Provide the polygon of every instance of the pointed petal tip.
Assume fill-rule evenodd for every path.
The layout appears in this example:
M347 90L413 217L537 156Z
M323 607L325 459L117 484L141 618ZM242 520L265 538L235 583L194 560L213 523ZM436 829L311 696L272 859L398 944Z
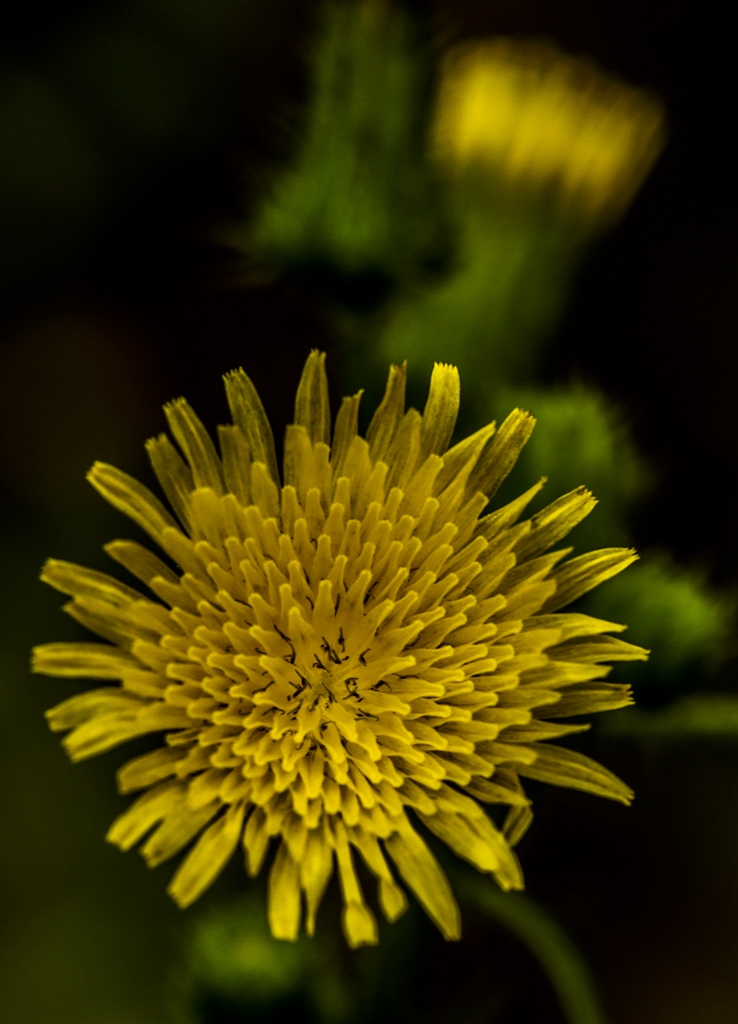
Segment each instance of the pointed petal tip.
M185 909L194 901L185 899L183 896L174 889L173 883L170 883L166 890L167 893L175 904L181 911ZM148 867L153 867L149 863Z
M423 414L421 430L422 455L426 457L432 454L441 455L447 450L456 424L460 403L460 381L458 369L449 364L435 363L432 372L428 396Z
M625 806L630 806L635 798L635 792L629 787L623 784L623 791L621 795L613 798Z
M101 460L95 460L90 468L88 472L88 477L93 474L97 475L98 474L110 471L116 472L116 469L113 465Z
M366 905L351 901L343 910L343 925L345 937L350 948L355 949L362 946L377 945L379 940L377 922L372 913Z
M151 448L162 442L167 440L167 434L161 431L159 434L153 435L146 439L144 446L147 452L151 450ZM166 410L167 406L162 407Z
M178 396L165 402L163 406L164 411L170 410L179 407L188 406L188 402L184 396Z
M594 495L590 488L583 484L578 486L572 491L570 492L570 496L579 498L585 501L591 501L596 503L598 500Z
M222 379L226 382L234 378L242 375L246 377L246 372L242 366L231 369L222 374Z
M57 564L58 560L50 557L45 560L43 564L39 575L39 579L44 582L50 582L49 578ZM34 648L34 651L38 650L40 648Z
M530 409L523 406L517 406L507 415L506 420L520 419L521 420L531 420L534 425L537 419Z
M438 361L434 361L431 377L434 374L448 375L454 378L459 378L460 374L458 368L455 364Z
M297 390L295 402L294 423L305 428L313 444L322 443L330 445L331 422L328 381L325 366L326 353L313 348L305 362Z
M504 876L493 872L493 876L498 886L504 893L511 892L521 892L525 890L525 883L522 874L518 874L514 877L508 875Z

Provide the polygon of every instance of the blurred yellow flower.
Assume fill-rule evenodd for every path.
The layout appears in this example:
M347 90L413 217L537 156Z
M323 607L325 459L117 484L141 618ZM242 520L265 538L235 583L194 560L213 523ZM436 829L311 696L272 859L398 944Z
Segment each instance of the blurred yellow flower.
M595 219L613 220L625 210L665 143L663 107L652 97L598 71L589 61L564 56L554 46L539 42L495 39L461 44L450 51L444 60L433 129L433 146L438 159L456 171L476 165L512 182L551 187L558 201L578 206Z
M608 661L646 657L641 649L604 634L624 627L557 609L634 561L634 552L613 548L562 562L569 551L544 553L590 511L595 500L581 487L526 521L517 521L540 485L488 516L483 511L530 434L533 418L519 410L448 449L459 405L459 377L454 367L435 366L425 411L405 410L405 368L392 367L385 396L363 439L356 430L360 394L344 399L331 436L325 357L314 351L306 362L285 444L284 483L279 478L272 435L257 392L242 370L225 377L233 424L219 428L220 455L189 405L182 398L165 409L184 460L164 434L147 444L151 462L179 523L150 491L114 467L96 463L89 479L106 499L144 529L169 558L168 564L135 541L115 540L105 550L153 592L154 600L106 575L55 559L47 563L42 578L73 598L65 610L110 643L50 643L34 650L34 668L51 675L109 680L111 685L74 696L47 713L52 730L72 730L63 742L73 760L83 759L145 734L164 732L165 745L126 764L118 774L121 791L145 791L114 823L107 838L125 850L145 837L142 854L154 866L196 841L177 871L168 891L183 908L199 897L242 843L250 875L259 873L272 838L278 839L269 877L269 920L274 936L293 940L299 932L304 897L308 933L336 864L343 895L345 936L352 947L377 941L377 924L360 888L354 862L357 852L379 881L379 906L390 921L401 915L407 903L391 865L448 939L460 936L459 911L445 876L416 827L420 823L506 889L522 887L522 875L512 848L531 818L520 776L576 787L627 803L633 795L623 783L588 757L545 742L587 727L551 721L629 704L627 687L603 682ZM508 805L507 819L500 830L479 803Z

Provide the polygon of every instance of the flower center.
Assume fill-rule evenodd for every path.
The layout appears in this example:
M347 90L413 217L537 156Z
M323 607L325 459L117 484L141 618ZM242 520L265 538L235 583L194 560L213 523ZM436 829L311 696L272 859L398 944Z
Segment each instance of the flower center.
M249 723L260 729L268 746L270 740L281 747L282 755L287 752L284 742L301 749L306 736L311 742L310 748L322 748L326 754L338 744L353 743L357 740L357 720L377 720L379 708L374 705L381 689L386 694L391 688L388 682L376 679L371 665L371 648L351 652L341 625L334 624L328 635L293 636L275 624L274 630L281 640L283 651L278 657L262 655L263 676L270 679L251 694L259 724L249 715Z

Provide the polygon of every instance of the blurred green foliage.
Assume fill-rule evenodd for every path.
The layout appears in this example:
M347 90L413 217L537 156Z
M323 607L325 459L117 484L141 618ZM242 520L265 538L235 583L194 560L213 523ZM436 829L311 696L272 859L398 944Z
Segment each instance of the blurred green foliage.
M426 161L426 114L429 79L428 56L420 44L418 27L398 9L393 11L381 4L325 4L319 21L311 65L310 98L290 166L277 176L256 212L252 225L231 231L231 241L250 255L262 272L280 273L318 295L360 313L370 312L402 288L437 272L447 260L448 243L439 187Z
M566 493L585 483L599 501L597 507L577 528L574 538L578 549L627 544L629 539L628 519L631 508L649 492L650 473L616 407L599 391L580 383L567 387L541 387L503 388L494 396L495 405L502 410L518 406L534 411L536 427L530 440L521 453L508 491L511 497L545 477L548 483L536 502L543 505L555 495Z
M181 977L173 992L185 1019L200 1024L232 1014L233 1019L260 1021L283 1019L291 1015L307 1021L339 1022L350 1018L352 1001L344 986L337 951L328 943L303 936L294 944L278 942L271 936L266 916L264 893L254 887L248 897L237 898L228 905L212 908L194 922L186 949Z
M707 740L722 740L734 742L738 736L738 698L732 694L713 693L709 694L694 694L674 700L665 710L651 711L638 708L630 708L621 716L606 724L605 728L611 735L627 737L645 742L657 740L666 741L691 741L692 745Z
M736 610L735 594L716 591L704 583L702 575L676 563L662 551L645 551L640 562L589 599L589 607L594 614L612 621L629 621L638 632L640 642L651 650L647 671L645 664L634 665L626 670L634 685L642 704L662 704L686 689L703 689L706 680L735 649L732 626Z
M492 395L506 385L524 383L534 377L543 344L561 312L584 241L584 224L568 213L561 214L535 194L513 195L500 181L481 180L474 173L448 202L455 214L455 252L452 270L439 285L417 291L395 304L381 333L375 357L375 364L407 360L413 377L426 379L435 360L458 364L464 385L465 414L481 421L489 413Z

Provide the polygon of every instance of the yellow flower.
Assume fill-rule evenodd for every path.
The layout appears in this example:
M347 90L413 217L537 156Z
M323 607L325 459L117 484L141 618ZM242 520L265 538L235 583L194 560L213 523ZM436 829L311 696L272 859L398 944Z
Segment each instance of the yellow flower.
M463 44L449 51L444 63L433 130L435 152L440 160L456 170L476 165L513 182L551 187L559 201L581 206L587 214L609 221L625 210L664 145L664 116L660 104L653 98L599 72L590 62L565 56L548 44L499 39Z
M47 674L111 680L111 685L72 697L47 713L52 730L72 730L63 742L74 761L147 733L164 733L165 745L126 764L118 774L121 791L145 791L112 825L108 839L125 850L146 836L142 855L154 866L196 840L168 889L183 908L199 897L242 843L250 875L259 873L272 838L278 840L269 878L269 919L274 936L293 940L299 931L304 893L307 930L312 935L320 900L336 864L344 899L344 932L352 947L377 941L377 924L359 885L354 862L357 852L379 881L379 906L390 921L401 915L407 903L392 866L448 939L460 936L459 913L449 884L417 828L420 823L506 889L522 887L521 871L511 848L531 818L520 775L580 788L627 803L633 794L619 779L583 755L544 742L587 727L550 720L629 704L627 687L600 681L610 671L602 662L645 657L643 650L604 634L624 627L556 610L633 561L634 552L614 548L562 562L568 551L543 554L591 510L595 500L581 487L527 521L517 521L540 484L500 510L479 518L531 432L533 418L519 410L448 449L458 410L460 380L454 367L435 366L425 411L404 410L405 370L392 367L385 396L363 439L356 430L360 394L343 400L332 435L323 355L314 351L306 362L285 444L284 483L280 483L272 435L257 392L242 370L225 377L233 424L219 428L220 456L198 418L182 398L165 409L184 460L164 434L147 444L152 465L179 523L150 491L114 467L96 463L89 479L106 499L147 531L170 563L133 541L116 540L105 549L153 592L154 600L106 575L55 559L45 565L43 579L73 598L65 610L111 643L55 643L35 649L34 668ZM479 802L510 807L501 831Z

